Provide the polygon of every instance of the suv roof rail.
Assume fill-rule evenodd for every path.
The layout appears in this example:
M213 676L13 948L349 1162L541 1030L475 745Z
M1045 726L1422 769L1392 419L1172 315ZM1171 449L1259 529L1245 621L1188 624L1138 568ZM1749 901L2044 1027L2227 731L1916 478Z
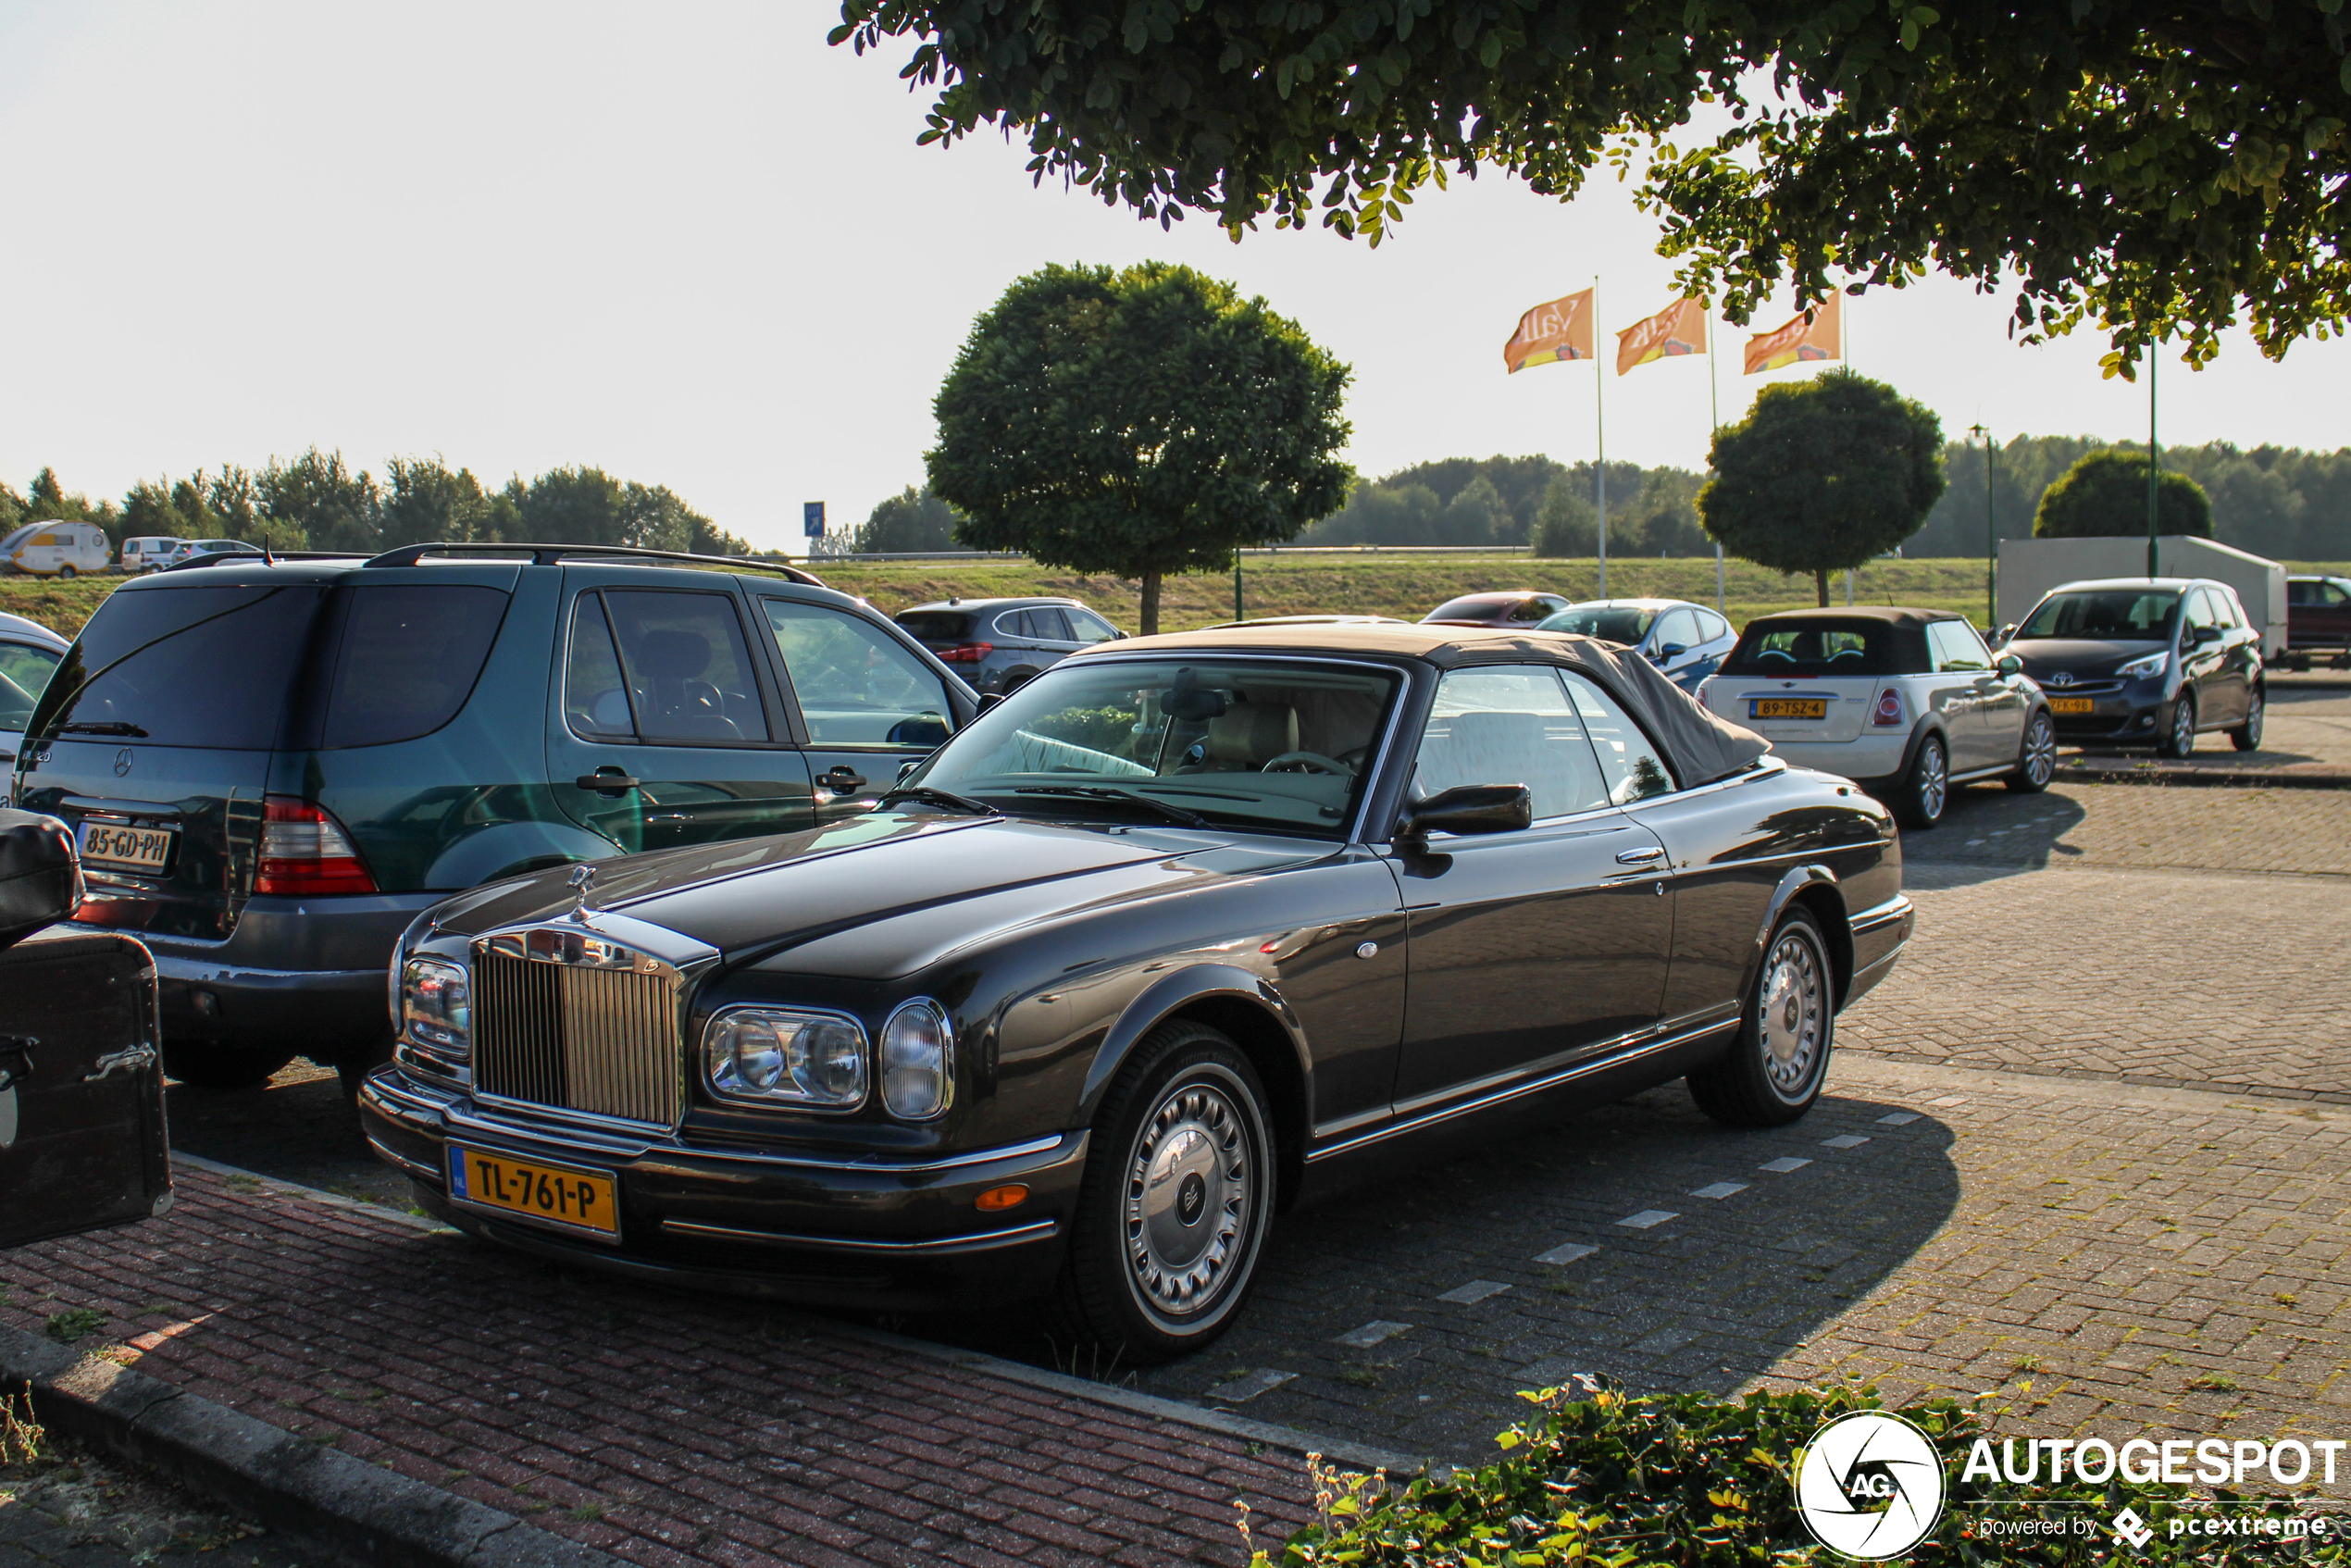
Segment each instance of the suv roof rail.
M366 560L365 553L345 552L286 551L256 548L253 551L207 551L157 568L159 574L203 568L229 563L259 560L271 565L281 562L333 560Z
M532 565L556 565L570 557L616 557L653 562L670 561L776 572L799 584L824 587L822 579L804 570L778 562L748 557L721 556L631 546L520 542L504 543L465 541L413 544L384 552L364 562L367 567L409 566L430 555L479 554L508 557L528 554Z

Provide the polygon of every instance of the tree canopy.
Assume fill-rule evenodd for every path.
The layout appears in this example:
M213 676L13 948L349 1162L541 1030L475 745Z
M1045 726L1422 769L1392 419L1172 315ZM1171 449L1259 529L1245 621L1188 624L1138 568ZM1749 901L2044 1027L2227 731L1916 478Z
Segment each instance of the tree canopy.
M2041 496L2033 530L2036 537L2144 536L2147 531L2147 460L2145 454L2107 449L2084 455ZM2202 487L2185 475L2166 470L2158 474L2157 492L2158 533L2208 537L2212 534L2211 505Z
M1887 385L1844 370L1833 370L1810 380L1765 386L1746 419L1717 431L1710 449L1713 475L1696 499L1706 531L1731 554L1782 571L1812 574L1822 606L1829 604L1828 573L1856 567L1894 549L1919 528L1945 488L1940 423L1934 413Z
M1281 542L1345 501L1350 470L1336 455L1350 433L1339 409L1350 372L1289 321L1225 283L1178 265L1144 263L1126 268L1051 266L1016 280L975 326L935 401L939 444L927 455L931 491L965 514L957 536L972 548L1022 551L1042 565L1140 579L1140 630L1155 631L1162 575L1229 566L1237 547Z
M1066 179L1165 223L1196 209L1238 232L1270 214L1277 226L1325 225L1377 243L1424 183L1499 167L1545 193L1571 197L1598 163L1646 167L1641 199L1665 221L1664 252L1684 258L1683 281L1743 322L1784 278L1809 302L1842 283L1903 285L1931 264L1989 291L2015 288L2015 324L2029 340L2098 320L2111 332L2109 372L2129 375L2140 352L2169 334L2202 361L2240 313L2272 358L2304 334L2342 330L2351 295L2351 205L2340 198L2351 164L2351 13L2341 0L2026 0L2002 6L1832 0L1328 0L1310 6L1223 0L845 0L833 39L864 50L911 40L904 78L934 95L921 142L952 142L984 126L1026 132L1035 178ZM1719 131L1690 131L1699 111Z
M954 530L962 519L953 507L931 491L909 485L899 494L877 503L864 524L841 542L840 554L906 554L945 552L956 549Z

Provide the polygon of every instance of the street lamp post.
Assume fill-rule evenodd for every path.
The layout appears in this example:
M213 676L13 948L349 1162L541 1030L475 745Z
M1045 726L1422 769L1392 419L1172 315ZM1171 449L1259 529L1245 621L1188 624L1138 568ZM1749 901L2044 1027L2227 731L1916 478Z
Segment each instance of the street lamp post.
M1996 611L1996 536L1994 507L1995 452L1991 433L1986 427L1979 423L1971 427L1970 433L1984 440L1986 458L1986 556L1987 632L1996 630L1998 625Z
M2149 468L2147 492L2147 576L2151 580L2158 575L2158 499L2159 449L2158 445L2156 378L2158 353L2151 347L2147 357L2149 387Z

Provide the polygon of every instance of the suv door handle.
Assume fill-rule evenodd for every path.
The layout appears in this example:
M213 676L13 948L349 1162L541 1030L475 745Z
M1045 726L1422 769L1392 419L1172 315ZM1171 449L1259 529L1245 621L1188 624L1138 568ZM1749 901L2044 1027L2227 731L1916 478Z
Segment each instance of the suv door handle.
M818 777L816 783L838 794L851 794L864 787L868 780L846 765L838 765L825 774Z
M1614 858L1621 865L1641 865L1662 858L1667 852L1661 846L1649 846L1628 849L1619 852Z
M616 768L608 768L579 776L575 780L576 786L581 790L609 796L617 795L641 787L639 780Z

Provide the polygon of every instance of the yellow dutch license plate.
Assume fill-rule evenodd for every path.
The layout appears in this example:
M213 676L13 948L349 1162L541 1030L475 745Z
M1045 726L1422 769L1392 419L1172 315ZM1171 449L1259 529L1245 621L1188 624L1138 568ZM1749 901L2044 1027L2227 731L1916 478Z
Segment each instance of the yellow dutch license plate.
M2060 715L2086 715L2093 711L2094 704L2091 698L2051 698L2048 703L2053 713Z
M1820 698L1788 698L1785 699L1758 699L1750 701L1750 716L1757 718L1805 719L1823 719L1826 713L1826 700Z
M448 1147L452 1197L477 1206L592 1233L616 1241L619 1235L616 1181L610 1175L552 1165L452 1144Z
M81 859L89 865L147 871L160 871L169 860L175 830L168 828L143 828L86 820L80 826L78 849Z

